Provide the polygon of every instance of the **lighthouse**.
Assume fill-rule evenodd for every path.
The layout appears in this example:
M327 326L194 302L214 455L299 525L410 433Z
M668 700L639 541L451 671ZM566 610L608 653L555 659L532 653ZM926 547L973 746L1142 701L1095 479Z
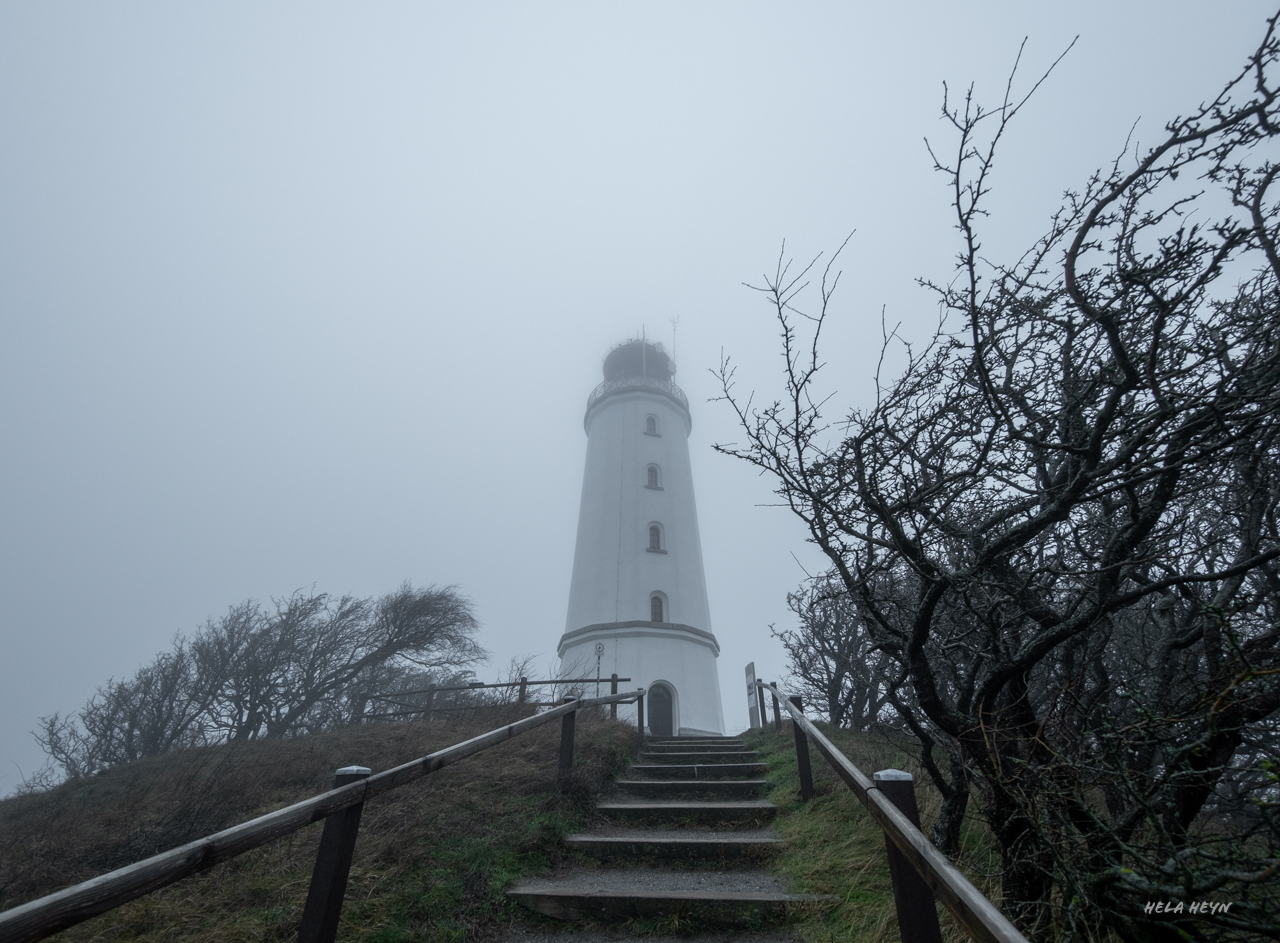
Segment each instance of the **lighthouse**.
M564 676L632 679L619 689L645 687L647 731L655 736L722 735L724 727L716 661L720 650L711 628L688 447L692 421L686 396L671 380L676 367L661 345L633 339L610 350L603 363L604 381L589 394L584 422L588 442L566 626L558 647Z

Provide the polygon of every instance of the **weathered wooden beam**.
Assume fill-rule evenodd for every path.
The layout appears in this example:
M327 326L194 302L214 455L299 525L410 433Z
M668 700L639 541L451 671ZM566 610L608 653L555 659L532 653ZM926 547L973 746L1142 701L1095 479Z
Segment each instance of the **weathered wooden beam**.
M567 777L572 767L576 712L566 712L562 717L562 721L558 771L559 777L562 781ZM566 704L570 704L576 700L573 696L566 696L564 700Z
M885 841L902 943L942 943L941 932L933 892L885 833ZM908 819L918 830L921 825L912 775L904 771L889 769L875 772L872 777L877 787Z
M298 935L298 943L335 943L342 907L364 803L358 803L326 818L312 877ZM371 772L369 768L352 766L339 769L335 776L335 788L368 778Z
M984 943L1029 943L1026 939L998 909L968 881L879 788L835 747L803 714L787 701L782 701L798 727L802 727L839 777L847 784L910 864L971 937Z
M810 758L806 734L799 724L793 724L793 728L798 771L800 782L800 798L802 802L811 800L814 795ZM792 695L789 700L798 713L804 709L800 695ZM778 711L778 699L775 685L774 689L774 710Z

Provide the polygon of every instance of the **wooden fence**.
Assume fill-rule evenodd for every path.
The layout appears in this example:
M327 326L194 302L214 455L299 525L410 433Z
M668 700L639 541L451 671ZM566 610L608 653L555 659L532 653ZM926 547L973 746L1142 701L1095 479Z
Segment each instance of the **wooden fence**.
M419 716L430 721L434 713L465 712L497 705L487 704L471 704L441 707L435 705L435 694L486 689L518 688L516 704L530 703L527 688L548 685L572 688L595 683L598 692L600 684L610 685L610 694L618 694L618 684L632 681L614 673L607 677L541 680L531 680L522 676L518 681L490 683L475 682L459 685L430 685L425 688L398 691L386 694L370 693L362 695L356 715L356 720ZM400 710L367 711L367 704L372 701L380 701L396 706ZM399 699L417 695L427 695L421 702L407 702ZM616 720L616 702L612 709Z
M363 804L369 799L409 783L456 762L559 718L562 723L558 773L565 776L572 764L576 711L587 707L637 702L642 733L644 689L594 698L567 698L561 705L377 774L361 766L338 769L333 790L0 913L0 939L7 943L27 943L38 940L324 819L325 823L298 937L299 943L331 943L335 938Z
M804 716L799 696L784 697L775 685L756 680L758 690L772 694L775 728L781 729L780 703L792 717L802 800L807 801L814 795L808 745L811 740L840 779L849 787L884 831L902 943L942 943L934 901L940 901L973 939L988 943L1027 943L1026 939L1004 916L922 833L911 774L895 770L879 771L870 780ZM764 706L761 702L760 718L765 721Z

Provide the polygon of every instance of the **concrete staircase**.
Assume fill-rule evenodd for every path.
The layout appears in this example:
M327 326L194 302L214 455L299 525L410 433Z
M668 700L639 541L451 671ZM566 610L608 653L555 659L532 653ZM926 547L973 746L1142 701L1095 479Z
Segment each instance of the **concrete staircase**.
M667 738L648 740L636 764L614 783L613 794L596 806L607 822L566 839L567 847L579 853L580 864L552 876L518 882L506 892L523 905L548 916L569 921L617 922L641 918L688 917L710 926L744 926L779 917L797 905L839 900L818 895L789 894L763 863L779 844L767 828L778 808L760 797L766 789L765 766L758 753L732 738Z

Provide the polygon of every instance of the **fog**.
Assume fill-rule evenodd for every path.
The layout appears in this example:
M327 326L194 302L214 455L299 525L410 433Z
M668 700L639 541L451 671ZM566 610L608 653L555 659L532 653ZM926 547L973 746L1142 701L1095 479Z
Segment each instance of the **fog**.
M271 599L301 588L369 596L412 582L456 585L474 601L492 680L510 657L532 653L549 672L565 619L585 446L583 410L609 347L642 332L673 350L694 417L690 445L727 724L746 727L743 665L772 680L787 670L769 625L787 626L786 593L825 564L763 478L710 446L740 438L711 373L724 351L739 364L739 389L767 400L779 390L780 343L767 306L748 288L785 252L806 259L849 240L825 350L835 412L869 402L883 317L909 337L927 337L938 308L916 277L949 278L956 246L945 185L923 145L955 146L939 116L943 82L995 105L1025 36L1018 88L1025 91L1078 34L1080 40L1013 125L997 164L984 244L989 258L1009 258L1038 236L1063 193L1119 154L1127 137L1155 141L1164 121L1212 96L1259 41L1268 5L1243 1L1207 9L1203 3L741 4L4 4L0 18L0 795L13 790L44 758L29 733L39 715L76 710L108 677L125 677L183 633L245 598Z

